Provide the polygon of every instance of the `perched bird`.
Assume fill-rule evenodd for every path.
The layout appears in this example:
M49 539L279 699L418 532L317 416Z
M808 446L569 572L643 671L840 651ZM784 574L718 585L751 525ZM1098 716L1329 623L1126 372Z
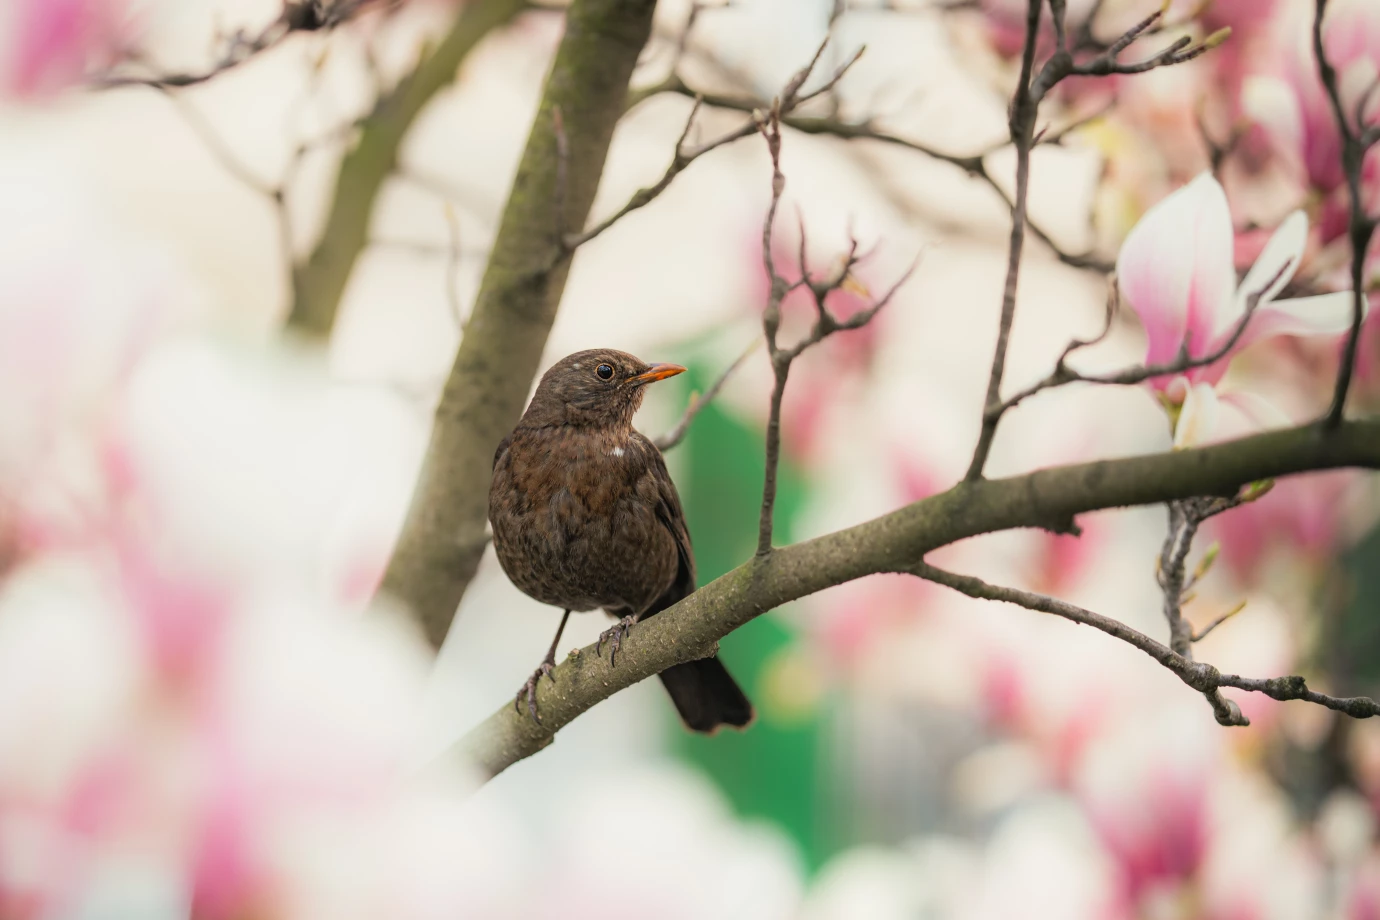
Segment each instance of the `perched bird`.
M631 426L647 385L685 371L675 364L648 364L622 351L599 349L575 353L556 363L544 374L521 421L497 447L488 507L496 555L509 579L528 596L565 611L546 658L514 698L516 707L526 695L528 712L538 722L535 689L542 674L553 680L556 647L571 612L602 609L620 620L600 636L599 647L610 641L612 665L631 625L678 602L695 590L695 563L679 497L658 448ZM714 656L674 666L659 675L687 727L710 733L722 724L744 727L753 719L752 706L722 663Z

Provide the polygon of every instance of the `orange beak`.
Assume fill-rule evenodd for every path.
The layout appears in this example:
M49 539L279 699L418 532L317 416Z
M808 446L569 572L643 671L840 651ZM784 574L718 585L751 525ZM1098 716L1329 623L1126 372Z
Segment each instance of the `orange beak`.
M665 363L657 363L650 366L647 371L629 378L630 383L640 386L686 372L686 368L677 364Z

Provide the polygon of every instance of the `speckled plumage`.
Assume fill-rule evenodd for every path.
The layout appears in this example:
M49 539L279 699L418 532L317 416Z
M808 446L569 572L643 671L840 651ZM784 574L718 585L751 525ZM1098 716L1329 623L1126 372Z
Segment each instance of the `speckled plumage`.
M649 365L624 352L604 349L573 353L546 371L521 422L496 450L489 508L496 554L506 574L521 591L544 603L574 611L602 609L617 617L646 618L686 596L696 588L693 553L680 501L659 450L632 427L632 418L642 400L644 384L682 370L668 365ZM660 675L688 727L710 732L720 724L746 725L753 715L750 704L716 657L677 666ZM598 375L601 364L613 371L607 380Z

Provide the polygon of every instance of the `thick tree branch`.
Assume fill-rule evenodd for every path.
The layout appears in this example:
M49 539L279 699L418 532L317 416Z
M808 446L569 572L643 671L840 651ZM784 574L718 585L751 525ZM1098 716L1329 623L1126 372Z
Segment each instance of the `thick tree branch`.
M360 122L358 140L341 162L324 227L320 239L304 264L294 267L292 275L293 301L287 321L289 327L313 336L328 336L335 320L341 298L358 256L367 247L370 223L379 192L396 167L400 147L422 110L439 91L452 82L463 59L489 32L509 22L526 5L520 0L474 0L464 5L451 28L438 45L420 61L414 71L378 99L372 112Z
M623 112L631 73L649 34L656 0L576 0L569 9L566 25L465 332L436 411L432 435L401 535L384 577L382 589L406 603L420 619L432 644L439 646L482 555L494 447L519 419L565 285L569 261L561 257L567 235L583 227L599 181L614 127ZM553 117L560 110L569 153L563 192L564 227L556 224L557 178L562 168Z
M614 669L590 647L575 653L555 670L555 684L543 682L538 695L544 726L514 714L507 703L462 739L458 750L492 775L545 747L561 727L609 696L672 665L710 654L721 638L767 610L838 584L879 572L909 572L929 551L978 534L1023 527L1067 529L1076 515L1101 509L1151 504L1207 495L1235 496L1240 487L1259 480L1315 470L1343 467L1380 468L1380 422L1350 421L1329 432L1315 425L1273 432L1207 447L1045 469L1017 477L963 481L949 490L854 527L757 556L662 613L634 627ZM1259 684L1229 675L1221 677L1222 685L1263 692L1277 698L1318 700L1288 678ZM1340 711L1362 713L1366 704L1339 702Z

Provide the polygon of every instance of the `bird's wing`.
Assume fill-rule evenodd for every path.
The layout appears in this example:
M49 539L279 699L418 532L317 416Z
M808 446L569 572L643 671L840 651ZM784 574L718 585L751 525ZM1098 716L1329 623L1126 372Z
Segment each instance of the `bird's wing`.
M512 439L512 433L508 433L499 443L496 448L491 469L496 468L498 462L504 451L508 449Z
M678 493L666 467L663 456L657 447L640 434L635 433L635 437L647 458L649 474L653 476L658 487L657 518L666 527L673 537L677 547L679 566L675 581L668 593L667 603L659 603L658 608L675 602L693 592L696 584L696 574L692 545Z

